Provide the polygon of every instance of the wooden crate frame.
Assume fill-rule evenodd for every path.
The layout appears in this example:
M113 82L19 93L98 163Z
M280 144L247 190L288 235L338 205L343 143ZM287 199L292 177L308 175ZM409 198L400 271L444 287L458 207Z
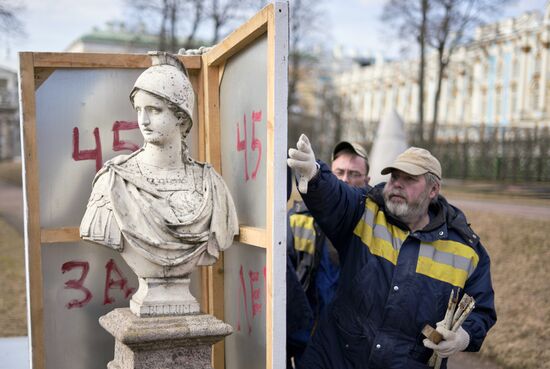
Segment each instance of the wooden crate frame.
M192 83L197 93L199 160L209 162L221 173L219 90L221 79L226 61L262 36L268 35L268 70L266 194L266 229L242 226L236 241L266 249L267 286L266 297L266 368L283 368L287 365L284 355L275 356L273 352L274 344L285 346L285 309L286 291L283 287L274 292L274 275L285 275L286 251L286 179L285 175L275 178L275 172L286 173L286 159L288 19L288 3L275 3L267 6L203 56L179 56L189 71ZM23 144L25 239L27 251L28 322L32 368L44 369L44 329L41 250L42 245L80 241L78 227L41 228L40 219L39 167L37 154L36 111L35 90L58 68L102 68L143 69L150 66L150 57L146 55L122 54L21 52L20 57L20 84L22 107L21 112ZM223 255L214 266L203 268L201 306L202 310L219 318L224 319L223 288ZM225 367L224 342L214 346L213 357L214 368L221 369ZM282 134L275 136L275 121L280 126ZM276 44L284 46L276 49Z

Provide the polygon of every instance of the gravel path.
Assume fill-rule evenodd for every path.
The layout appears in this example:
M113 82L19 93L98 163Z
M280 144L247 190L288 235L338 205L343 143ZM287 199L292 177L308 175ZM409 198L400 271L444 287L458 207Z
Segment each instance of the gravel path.
M494 212L499 213L505 213L514 214L518 216L536 219L547 218L545 219L550 219L550 207L546 206L527 205L515 204L486 200L469 200L450 197L449 202L463 210L468 210L468 209Z

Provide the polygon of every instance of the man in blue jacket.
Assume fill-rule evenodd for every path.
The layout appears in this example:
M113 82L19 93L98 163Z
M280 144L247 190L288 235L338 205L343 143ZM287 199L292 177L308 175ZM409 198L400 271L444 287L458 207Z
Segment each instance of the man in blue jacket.
M289 226L287 233L287 247L288 253L287 264L287 295L289 301L287 305L287 368L293 368L298 362L324 309L333 299L337 288L340 270L337 251L320 229L305 205L302 201L295 201L288 214ZM342 141L333 148L331 170L338 179L351 186L360 187L367 186L369 179L369 168L368 157L362 145L354 142Z
M489 257L476 234L471 230L462 212L448 203L440 194L442 171L439 161L426 150L418 148L410 148L397 157L392 165L382 170L382 174L391 174L388 183L362 189L352 188L338 181L325 164L316 161L307 136L301 135L296 149L290 149L288 163L302 178L308 181L308 190L302 197L317 222L339 252L341 271L339 286L334 300L325 312L301 361L299 368L426 369L428 360L434 351L445 358L459 351L478 351L488 331L496 321ZM445 338L438 346L424 340L421 332L426 324L435 326L444 319L451 290L471 295L476 300L476 307L456 332L449 331L439 324L437 329ZM446 358L441 367L446 368Z

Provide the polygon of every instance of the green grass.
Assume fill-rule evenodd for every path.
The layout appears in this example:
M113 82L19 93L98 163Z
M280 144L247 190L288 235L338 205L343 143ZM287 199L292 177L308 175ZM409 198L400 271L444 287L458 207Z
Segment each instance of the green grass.
M0 336L22 336L27 335L26 322L25 272L24 259L24 243L22 238L16 230L0 219L0 280L2 284L2 290L0 300Z

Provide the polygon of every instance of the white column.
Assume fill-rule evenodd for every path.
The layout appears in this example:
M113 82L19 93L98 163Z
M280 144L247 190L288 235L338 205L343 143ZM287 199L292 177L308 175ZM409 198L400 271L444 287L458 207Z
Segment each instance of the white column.
M524 116L527 104L528 86L528 65L529 61L528 59L531 48L529 41L527 37L522 37L521 52L522 50L520 61L520 78L518 82L518 108L520 119Z
M467 76L465 68L461 66L457 72L457 84L456 89L457 93L457 97L455 105L455 109L453 118L454 122L459 124L463 124L466 113L465 110L466 109L465 102L465 94L467 93L466 88L466 80Z
M540 112L545 116L547 111L546 104L545 104L547 92L547 84L548 64L548 60L550 44L550 33L548 29L547 29L542 33L540 42L542 43L542 56L540 70L539 100L537 105Z
M480 109L481 103L481 87L483 82L482 69L482 64L480 58L476 58L474 62L472 85L473 83L472 90L473 92L471 97L470 104L472 107L472 111L471 120L470 124L479 124L481 120L481 113Z

